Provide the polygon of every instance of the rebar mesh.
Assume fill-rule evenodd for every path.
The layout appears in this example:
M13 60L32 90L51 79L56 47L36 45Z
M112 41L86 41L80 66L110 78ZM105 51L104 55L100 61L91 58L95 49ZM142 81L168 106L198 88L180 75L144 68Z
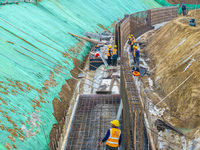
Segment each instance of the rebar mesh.
M76 111L69 136L67 140L67 143L65 149L68 150L101 150L105 149L105 143L103 146L99 147L99 142L102 140L106 133L109 128L110 130L111 126L110 121L116 119L118 109L120 102L120 95L118 94L116 95L80 95ZM122 121L120 119L120 127Z
M143 145L144 121L142 106L139 98L138 91L132 76L132 71L128 59L128 53L122 51L121 60L121 96L123 103L123 132L125 139L124 138L125 143L125 147L127 150L132 149L143 149Z

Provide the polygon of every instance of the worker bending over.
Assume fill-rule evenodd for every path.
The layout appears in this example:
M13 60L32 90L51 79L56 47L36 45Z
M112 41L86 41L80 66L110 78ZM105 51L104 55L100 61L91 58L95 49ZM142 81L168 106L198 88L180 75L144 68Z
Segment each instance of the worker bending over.
M113 50L112 53L113 62L113 66L117 66L117 45L115 45Z
M110 45L107 51L108 63L109 67L111 64L112 52L111 48L113 47Z
M111 127L112 127L110 130L109 128L105 137L103 139L99 144L101 146L102 143L106 141L106 150L118 150L119 145L120 146L122 138L121 135L121 131L122 130L118 129L119 125L119 121L118 120L114 120L112 121L111 122Z

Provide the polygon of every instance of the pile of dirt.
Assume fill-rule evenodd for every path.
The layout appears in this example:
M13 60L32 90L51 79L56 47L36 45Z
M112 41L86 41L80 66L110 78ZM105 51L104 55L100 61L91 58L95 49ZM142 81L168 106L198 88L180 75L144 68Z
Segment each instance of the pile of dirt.
M197 4L200 4L200 1L198 0L165 0L168 2L172 4L182 4L184 2L186 4L196 4L197 1Z
M157 31L155 35L149 41L147 45L144 50L145 52L152 61L151 66L157 68L153 71L154 85L161 97L163 98L171 92L176 88L177 88L164 102L168 105L171 113L183 120L187 122L196 127L200 125L200 77L200 50L200 29L197 27L192 27L179 21L182 18L178 18L170 22ZM169 122L177 127L181 127L193 128L189 126L176 118L172 117L169 120ZM186 79L192 74L194 74L178 88L177 87Z

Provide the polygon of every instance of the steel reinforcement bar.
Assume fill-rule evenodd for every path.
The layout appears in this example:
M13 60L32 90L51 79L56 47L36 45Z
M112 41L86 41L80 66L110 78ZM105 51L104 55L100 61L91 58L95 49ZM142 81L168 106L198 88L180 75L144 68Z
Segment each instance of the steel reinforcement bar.
M138 91L132 76L132 70L130 66L128 54L124 49L129 36L133 34L135 38L139 37L141 35L151 29L153 25L172 20L173 19L178 16L178 9L177 5L172 7L166 7L155 9L148 10L141 12L135 13L128 16L127 15L121 20L117 24L115 30L115 43L118 47L118 53L121 58L121 98L123 102L123 133L125 149L130 150L130 149L137 150L143 150L144 125L144 111L143 113L144 108L142 106Z
M143 149L143 137L144 129L143 122L144 122L142 105L141 104L138 93L137 88L134 81L132 77L132 73L130 65L128 59L128 53L123 51L123 55L121 57L121 96L123 103L123 132L124 136L125 147L127 150L134 149L134 150L138 149Z

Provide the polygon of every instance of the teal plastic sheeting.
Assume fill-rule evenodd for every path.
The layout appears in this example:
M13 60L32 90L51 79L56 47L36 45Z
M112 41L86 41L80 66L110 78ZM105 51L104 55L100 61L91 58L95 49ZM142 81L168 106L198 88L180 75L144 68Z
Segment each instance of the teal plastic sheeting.
M71 79L71 75L69 71L60 67L56 64L71 70L75 67L73 63L73 57L80 59L86 55L92 44L85 42L79 51L71 51L70 48L76 46L79 41L67 33L70 32L79 35L83 35L84 31L94 32L102 30L101 26L108 28L111 32L114 28L109 26L119 17L123 17L125 13L133 13L155 7L160 7L161 5L152 1L146 5L141 1L117 0L59 0L44 0L38 4L30 3L22 3L2 6L0 12L0 65L0 103L1 107L0 112L0 131L1 135L0 140L0 149L12 147L21 150L43 150L48 149L49 135L51 131L53 124L57 123L53 115L54 111L52 103L54 98L59 98L58 94L61 90L62 85L65 84L65 80ZM73 56L64 57L62 51ZM63 74L55 70L56 67L66 74ZM30 50L40 55L36 55L24 49ZM48 59L53 62L50 62L40 57L41 56Z

